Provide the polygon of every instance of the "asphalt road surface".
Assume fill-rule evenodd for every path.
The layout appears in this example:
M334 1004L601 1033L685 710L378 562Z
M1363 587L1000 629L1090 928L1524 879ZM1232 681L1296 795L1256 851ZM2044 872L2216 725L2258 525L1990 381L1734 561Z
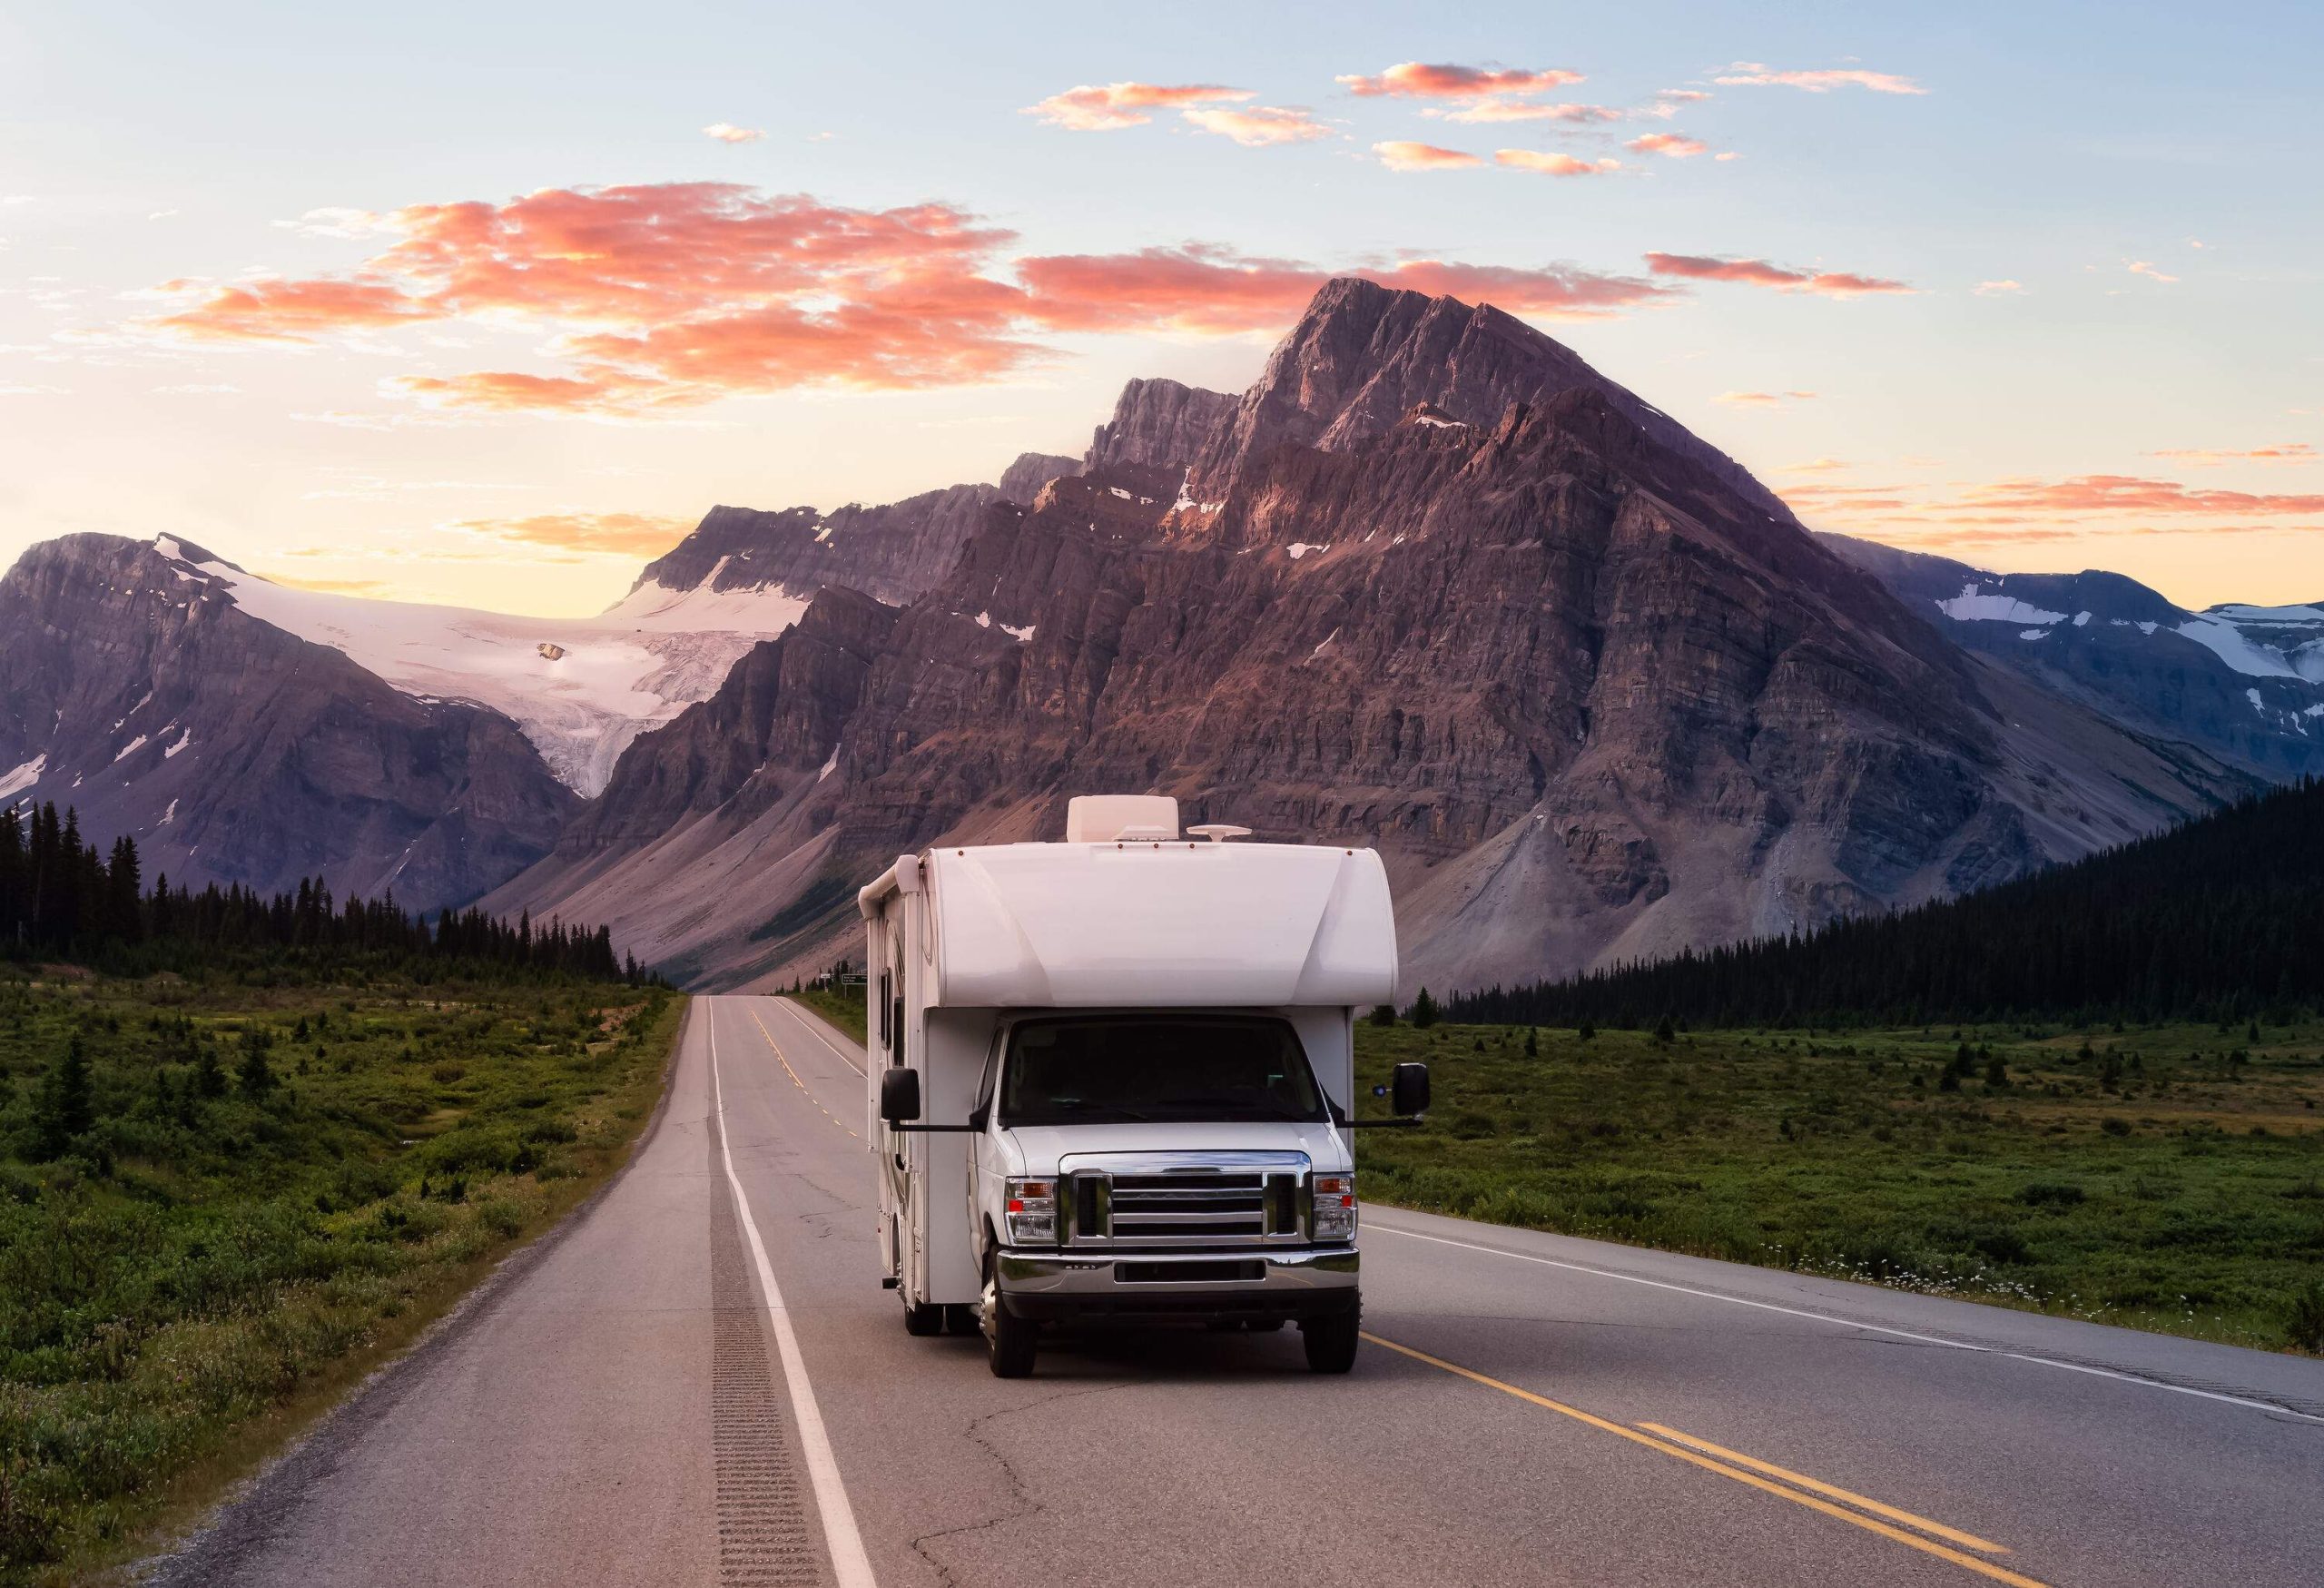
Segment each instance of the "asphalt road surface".
M382 1374L154 1573L169 1585L485 1584L2314 1584L2324 1581L2324 1365L1730 1265L1374 1208L1364 1216L1366 1346L1346 1378L1307 1374L1296 1334L1170 1332L1048 1338L1034 1379L993 1379L977 1337L911 1338L877 1275L858 1049L785 1000L697 999L667 1102L630 1168L600 1199L518 1258L418 1350Z

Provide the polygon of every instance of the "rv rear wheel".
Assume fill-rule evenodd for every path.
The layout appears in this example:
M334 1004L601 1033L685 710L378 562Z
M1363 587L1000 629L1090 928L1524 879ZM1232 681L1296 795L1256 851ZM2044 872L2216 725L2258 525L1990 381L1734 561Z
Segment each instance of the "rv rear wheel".
M978 1319L988 1346L990 1368L996 1377L1020 1378L1031 1376L1037 1353L1039 1327L1035 1321L1013 1317L1002 1303L993 1266L988 1258Z

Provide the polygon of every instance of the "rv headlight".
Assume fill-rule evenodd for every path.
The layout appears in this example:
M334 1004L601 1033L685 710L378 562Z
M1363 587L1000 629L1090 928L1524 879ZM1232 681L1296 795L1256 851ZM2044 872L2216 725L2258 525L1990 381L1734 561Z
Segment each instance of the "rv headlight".
M1055 1244L1057 1238L1056 1182L1049 1179L1010 1177L1006 1179L1005 1218L1011 1245Z
M1356 1233L1358 1211L1354 1176L1352 1170L1315 1174L1313 1179L1313 1239L1319 1240L1351 1240Z

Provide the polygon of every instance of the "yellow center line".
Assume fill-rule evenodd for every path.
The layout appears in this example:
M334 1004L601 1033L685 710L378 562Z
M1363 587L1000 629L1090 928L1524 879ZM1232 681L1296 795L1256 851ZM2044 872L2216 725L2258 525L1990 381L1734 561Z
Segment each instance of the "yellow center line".
M1699 1467L1823 1514L2015 1588L2047 1588L2047 1584L1820 1498L1712 1459L1679 1445L1658 1438L1368 1332L1362 1337L1376 1345Z
M747 1011L772 1051L794 1084L822 1113L852 1137L861 1139L860 1136L841 1119L822 1105L791 1065L755 1010Z
M1987 1553L2008 1553L2007 1547L1803 1475L1655 1423L1640 1422L1636 1426L1735 1465L1750 1468L1972 1549Z

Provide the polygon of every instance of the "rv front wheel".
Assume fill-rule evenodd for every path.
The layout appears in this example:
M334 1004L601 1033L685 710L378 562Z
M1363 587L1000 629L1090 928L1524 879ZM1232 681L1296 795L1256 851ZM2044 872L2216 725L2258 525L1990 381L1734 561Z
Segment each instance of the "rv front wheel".
M1306 1359L1312 1371L1327 1374L1344 1374L1352 1370L1359 1344L1360 1313L1352 1308L1344 1314L1307 1319L1301 1326Z
M1030 1376L1036 1358L1039 1325L1034 1321L1013 1317L1001 1301L993 1266L988 1259L978 1319L988 1346L990 1368L996 1377L1019 1378Z

